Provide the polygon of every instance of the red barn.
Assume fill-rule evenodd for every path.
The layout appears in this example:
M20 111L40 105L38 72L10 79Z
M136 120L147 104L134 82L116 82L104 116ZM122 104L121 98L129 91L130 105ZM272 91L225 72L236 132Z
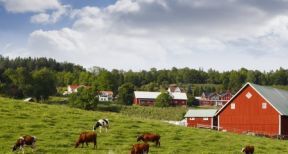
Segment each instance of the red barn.
M254 84L247 83L231 98L229 102L222 107L216 114L218 125L218 130L224 130L232 132L241 133L246 133L251 132L257 134L272 136L281 135L288 135L288 91L280 90L275 88L262 86Z
M187 126L190 127L198 127L213 128L213 118L217 110L215 109L190 109L192 110L188 110L184 117L187 119Z

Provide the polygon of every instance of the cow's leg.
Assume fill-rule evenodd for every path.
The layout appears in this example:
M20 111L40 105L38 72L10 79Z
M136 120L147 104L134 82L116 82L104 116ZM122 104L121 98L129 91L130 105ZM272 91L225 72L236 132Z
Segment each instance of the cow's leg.
M86 142L86 146L88 147L88 142Z
M100 133L101 133L102 127L101 125L99 131L100 129Z
M98 141L94 140L94 150L96 148L97 150L97 142Z

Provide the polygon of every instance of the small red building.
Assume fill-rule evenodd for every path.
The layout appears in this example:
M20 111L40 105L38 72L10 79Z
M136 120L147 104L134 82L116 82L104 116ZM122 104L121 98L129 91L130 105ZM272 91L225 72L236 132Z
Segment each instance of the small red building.
M186 118L187 122L187 127L199 127L210 128L212 129L214 124L213 123L213 118L217 110L215 109L190 109L192 110L188 110L184 117Z
M254 84L246 83L233 97L230 101L219 110L216 114L218 126L218 130L224 130L232 132L241 133L246 133L251 132L257 134L272 136L281 135L288 135L288 91L280 90L275 88L262 86Z
M144 106L153 106L155 103L156 98L162 93L160 92L155 92L139 91L135 91L134 94L135 97L134 98L133 104ZM174 92L176 93L169 93L172 97L172 102L170 102L171 106L187 106L187 97L186 93Z

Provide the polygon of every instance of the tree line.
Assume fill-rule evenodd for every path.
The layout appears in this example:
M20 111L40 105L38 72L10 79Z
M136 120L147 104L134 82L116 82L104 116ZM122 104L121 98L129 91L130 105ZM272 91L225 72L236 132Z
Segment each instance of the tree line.
M11 59L7 57L0 56L0 91L1 95L18 98L29 97L34 97L39 100L48 98L48 96L61 94L67 85L74 84L80 84L92 86L94 89L101 90L112 90L115 96L119 94L119 98L123 98L124 104L130 104L133 102L125 100L132 98L131 94L127 94L127 91L130 92L134 90L153 91L163 91L167 89L169 85L175 83L184 88L189 95L195 96L200 95L203 91L212 92L216 91L221 92L229 90L235 93L244 83L249 82L264 85L288 85L288 70L283 68L266 72L257 70L250 70L243 68L235 70L221 72L216 70L210 69L207 72L202 69L184 68L175 68L158 70L154 67L149 70L135 71L130 70L128 71L113 69L114 70L109 70L99 67L94 67L87 69L81 66L65 62L57 62L56 60L49 58L30 58L32 57Z

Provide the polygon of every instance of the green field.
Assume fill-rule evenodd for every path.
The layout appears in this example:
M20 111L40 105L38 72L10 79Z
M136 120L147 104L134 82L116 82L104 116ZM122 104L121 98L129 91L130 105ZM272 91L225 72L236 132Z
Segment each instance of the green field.
M54 153L65 154L76 153L83 154L81 153L120 154L128 154L132 144L136 143L136 137L139 133L146 132L152 132L161 134L161 147L159 148L151 144L150 151L152 153L174 154L205 153L240 153L241 148L245 145L250 144L254 145L256 149L256 153L288 153L288 141L279 140L241 135L229 133L219 132L211 130L188 128L170 125L158 120L149 120L146 118L135 118L131 116L127 116L116 113L87 111L67 107L63 105L52 105L32 103L25 103L21 101L13 100L4 98L0 98L0 153L12 153L11 148L17 139L21 136L26 134L35 135L38 140L36 144L37 146L35 153ZM94 151L91 143L89 147L74 149L75 142L78 137L80 132L87 130L91 130L95 121L101 118L109 118L111 122L111 128L108 133L98 133L98 149ZM26 153L31 153L31 148L26 148Z

